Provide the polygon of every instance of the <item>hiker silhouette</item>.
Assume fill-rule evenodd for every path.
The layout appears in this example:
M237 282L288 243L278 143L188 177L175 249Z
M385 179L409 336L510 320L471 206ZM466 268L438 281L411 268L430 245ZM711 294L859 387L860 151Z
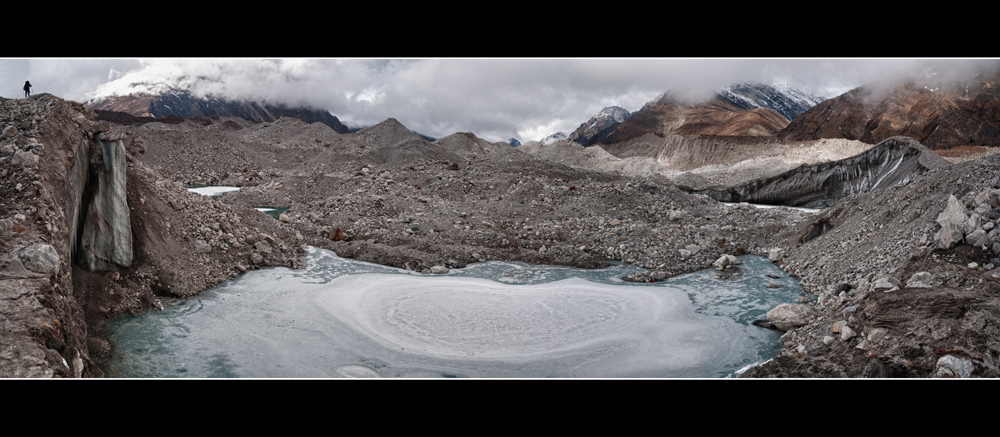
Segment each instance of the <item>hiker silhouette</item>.
M30 87L32 86L29 81L26 81L23 87L23 89L25 93L25 97L31 96L30 95Z

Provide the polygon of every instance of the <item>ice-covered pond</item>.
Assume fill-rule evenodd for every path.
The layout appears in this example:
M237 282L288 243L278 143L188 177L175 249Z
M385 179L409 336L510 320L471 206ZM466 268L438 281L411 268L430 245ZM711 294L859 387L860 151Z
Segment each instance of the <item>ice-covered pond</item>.
M801 293L798 284L762 257L744 256L735 276L708 270L649 284L624 283L619 277L639 268L618 266L597 270L493 261L473 264L444 275L427 275L338 257L331 251L309 248L306 269L268 268L254 271L189 299L164 302L164 309L114 320L110 337L116 353L105 369L110 377L319 378L359 377L596 378L720 378L734 376L750 365L771 359L780 348L779 333L751 325L777 304L794 301Z
M206 196L213 197L218 197L226 193L237 191L241 190L241 187L233 186L203 186L201 187L196 187L188 188L188 192L189 191Z

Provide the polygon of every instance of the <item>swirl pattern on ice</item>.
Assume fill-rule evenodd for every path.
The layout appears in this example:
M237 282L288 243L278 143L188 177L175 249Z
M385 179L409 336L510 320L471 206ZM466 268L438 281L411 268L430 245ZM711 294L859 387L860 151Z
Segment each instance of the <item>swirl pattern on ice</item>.
M343 291L326 295L324 301L331 312L345 318L347 323L385 345L437 356L488 357L506 357L545 353L596 345L601 342L630 336L656 322L663 301L676 306L672 299L657 296L644 290L598 284L579 279L569 279L547 284L514 286L476 278L416 278L397 275L358 275L339 278L330 284Z

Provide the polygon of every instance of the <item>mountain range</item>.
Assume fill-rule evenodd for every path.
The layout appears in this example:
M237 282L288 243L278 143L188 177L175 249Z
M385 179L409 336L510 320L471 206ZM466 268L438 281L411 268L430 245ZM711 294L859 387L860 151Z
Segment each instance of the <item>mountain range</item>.
M620 143L652 133L658 136L675 135L748 136L771 136L788 125L790 121L824 99L810 95L786 86L747 83L730 86L720 91L712 98L704 102L692 103L680 100L669 91L645 105L614 128L606 127L601 141L584 138L583 146L597 142L610 143Z
M984 74L977 74L958 80L932 85L918 77L899 84L878 81L867 84L819 104L797 117L776 135L781 138L792 140L803 140L823 138L838 138L853 139L873 144L897 135L909 136L929 148L938 150L973 146L1000 146L1000 73L995 72Z
M128 122L137 123L155 120L160 121L169 120L170 116L185 118L204 117L239 117L255 122L272 122L283 116L298 118L308 123L321 122L339 133L346 133L351 130L329 111L303 107L292 107L249 100L240 101L216 98L199 98L184 90L175 89L158 95L144 94L111 97L87 102L86 106L96 111L103 118L119 122Z
M720 91L708 101L691 103L680 100L668 90L633 113L619 107L606 108L569 134L557 132L538 142L546 145L565 138L585 146L622 143L648 134L694 136L769 137L797 141L831 138L857 140L873 144L898 135L908 136L934 150L978 146L1000 146L1000 77L994 72L967 77L963 80L931 87L915 79L903 82L880 81L867 84L830 99L814 96L781 84L735 84ZM298 118L309 123L322 122L341 134L351 130L328 111L312 108L296 108L254 101L236 101L214 98L198 98L183 90L174 90L160 95L135 95L108 98L85 103L104 118L120 122L142 122L152 120L169 121L171 117L240 117L256 122L267 122L285 116ZM513 138L506 142L515 148L521 142Z

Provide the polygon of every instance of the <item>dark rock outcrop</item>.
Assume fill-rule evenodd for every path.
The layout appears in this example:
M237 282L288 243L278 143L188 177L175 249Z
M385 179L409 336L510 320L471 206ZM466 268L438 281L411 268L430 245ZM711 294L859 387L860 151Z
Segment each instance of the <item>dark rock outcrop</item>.
M949 166L948 162L912 139L900 136L885 140L866 152L856 156L828 163L802 166L782 174L735 187L684 187L690 190L706 194L720 201L797 206L829 206L838 198L881 188L906 183L929 169Z

